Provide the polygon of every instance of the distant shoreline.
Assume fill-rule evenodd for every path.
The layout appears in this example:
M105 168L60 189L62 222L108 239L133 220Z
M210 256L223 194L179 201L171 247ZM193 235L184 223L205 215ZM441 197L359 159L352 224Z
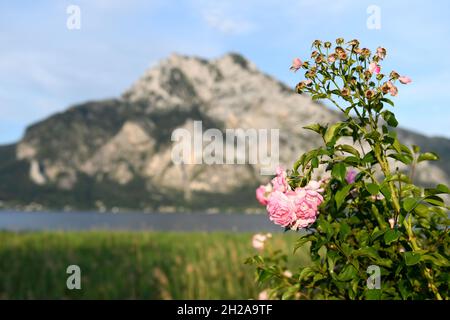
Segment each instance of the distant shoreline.
M69 231L92 230L150 231L201 232L213 232L217 231L236 232L275 232L284 230L271 223L266 214L244 214L220 213L216 214L196 212L187 213L141 213L137 212L119 213L79 212L25 212L0 210L0 230L13 231L50 231L54 230Z

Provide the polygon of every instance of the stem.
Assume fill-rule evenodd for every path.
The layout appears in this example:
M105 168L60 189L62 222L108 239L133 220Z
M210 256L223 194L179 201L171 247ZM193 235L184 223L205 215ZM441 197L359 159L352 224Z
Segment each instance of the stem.
M434 283L434 280L431 274L429 269L425 266L421 264L421 270L423 274L427 280L428 284L428 286L431 290L435 296L437 300L443 300L437 288ZM405 225L407 233L408 233L409 241L411 244L413 251L420 251L421 249L416 240L416 238L412 230L412 228L411 215L410 214L407 220L405 218Z

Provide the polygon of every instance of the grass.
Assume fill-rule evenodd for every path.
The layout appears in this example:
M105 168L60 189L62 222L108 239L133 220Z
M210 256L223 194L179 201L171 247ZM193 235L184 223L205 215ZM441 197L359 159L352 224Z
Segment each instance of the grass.
M125 232L32 232L22 233L0 232L0 299L251 299L256 298L261 289L254 284L253 268L243 264L244 260L255 252L251 245L251 234L239 233L165 233ZM67 290L66 285L67 276L66 268L73 263L81 268L81 290ZM278 234L271 240L274 247L292 252L295 240L295 235ZM308 256L304 251L298 250L292 263L300 264L308 263Z

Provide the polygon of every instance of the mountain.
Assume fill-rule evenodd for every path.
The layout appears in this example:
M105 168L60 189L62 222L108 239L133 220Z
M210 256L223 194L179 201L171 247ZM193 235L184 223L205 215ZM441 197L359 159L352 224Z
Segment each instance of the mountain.
M120 97L113 99L79 104L28 127L23 138L17 144L0 147L0 205L7 207L92 209L107 210L114 208L149 211L198 210L244 210L257 207L254 197L254 190L258 183L267 181L269 177L260 175L261 166L254 164L230 165L178 165L173 163L171 156L174 142L170 139L174 130L181 127L193 133L194 121L202 121L203 130L215 128L224 133L226 129L279 129L280 162L288 169L301 153L320 144L319 136L301 127L315 122L330 123L339 120L339 115L327 107L311 101L309 97L295 94L292 89L258 70L255 65L240 55L232 53L214 60L208 60L174 54L149 70ZM417 181L423 184L430 184L449 181L450 140L442 138L431 138L399 128L399 136L408 144L419 144L424 150L439 152L442 159L439 163L422 165L417 171Z

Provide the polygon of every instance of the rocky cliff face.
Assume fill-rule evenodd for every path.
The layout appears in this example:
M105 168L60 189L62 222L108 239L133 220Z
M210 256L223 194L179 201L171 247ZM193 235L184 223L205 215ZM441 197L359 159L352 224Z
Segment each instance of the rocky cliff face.
M206 60L195 57L173 55L148 71L119 98L105 101L91 102L76 106L29 127L23 139L14 146L0 148L0 200L9 205L36 203L49 207L104 208L118 207L131 209L148 210L183 207L194 210L213 207L241 209L254 206L254 186L268 178L260 175L260 166L256 164L228 165L175 165L171 158L172 147L171 134L177 128L184 128L193 133L194 121L202 121L203 129L215 128L225 133L225 129L280 129L280 163L289 168L301 153L320 144L319 137L301 127L314 122L329 123L339 120L338 114L304 96L297 95L288 87L260 71L249 61L237 54L229 54L215 60ZM433 139L401 130L399 133L408 144L416 143L429 150L443 153L444 158L440 165L425 165L418 172L420 182L426 184L449 181L447 158L450 153L450 141L446 139Z

